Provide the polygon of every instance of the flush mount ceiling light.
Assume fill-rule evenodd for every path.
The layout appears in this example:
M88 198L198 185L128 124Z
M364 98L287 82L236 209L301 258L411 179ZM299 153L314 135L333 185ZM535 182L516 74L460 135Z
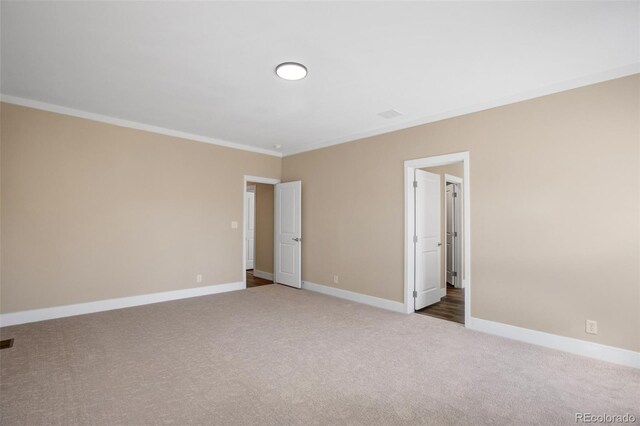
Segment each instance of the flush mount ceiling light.
M292 81L297 80L303 79L307 74L307 68L303 65L298 63L292 62L286 62L281 64L276 67L276 74L281 78Z

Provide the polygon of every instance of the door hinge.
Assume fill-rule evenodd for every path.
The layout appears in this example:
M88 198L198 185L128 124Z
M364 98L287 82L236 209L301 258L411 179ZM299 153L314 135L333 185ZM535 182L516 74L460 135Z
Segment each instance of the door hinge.
M413 187L416 188L418 187L418 183L417 180L414 180L413 183Z
M414 290L413 293L413 297L416 298L417 298L418 294L417 291Z
M457 275L457 271L454 271L451 273L453 277L457 277L458 273Z
M455 237L459 236L458 235L458 232L454 232L453 235Z
M455 199L458 195L458 193L457 192L453 192L453 196Z
M416 243L418 242L418 238L415 234L413 237L413 242Z

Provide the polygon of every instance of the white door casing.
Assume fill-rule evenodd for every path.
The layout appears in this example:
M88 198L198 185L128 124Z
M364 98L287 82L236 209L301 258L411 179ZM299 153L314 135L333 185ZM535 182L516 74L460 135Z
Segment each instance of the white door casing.
M452 245L447 247L446 254L446 281L458 288L464 288L465 266L465 261L463 256L465 239L463 222L463 179L449 174L444 174L446 189L452 191L447 191L445 208L446 214L446 231L447 245L451 239Z
M245 221L246 257L246 270L254 269L255 255L255 192L245 192L246 200L246 214Z
M458 278L457 273L458 265L456 256L458 240L457 236L456 209L456 196L455 198L456 190L455 184L447 183L445 187L446 189L446 220L445 218L446 226L446 282L455 285Z
M415 309L418 310L440 301L443 296L441 285L441 247L442 243L441 232L441 179L440 175L416 169L414 178L415 216L415 237L414 241L415 259L415 290L414 297Z
M456 193L454 205L455 231L455 249L454 251L456 276L454 280L454 284L456 288L464 288L464 283L463 278L465 273L464 268L463 252L464 240L463 213L462 205L463 201L462 192L463 192L462 183L455 183L454 186Z
M461 184L461 223L462 235L461 239L462 285L465 289L464 295L465 327L472 327L472 322L471 310L473 302L473 277L471 263L471 211L470 213L472 183L470 153L466 151L420 158L404 160L404 209L405 227L404 278L404 313L411 313L415 312L415 300L413 296L415 289L415 244L413 240L415 236L415 189L413 185L415 178L415 170L430 167L437 167L462 162L463 166L463 176L453 181Z
M275 199L276 207L275 223L276 233L275 252L276 264L274 282L301 289L301 244L302 240L301 229L301 181L295 181L275 185Z

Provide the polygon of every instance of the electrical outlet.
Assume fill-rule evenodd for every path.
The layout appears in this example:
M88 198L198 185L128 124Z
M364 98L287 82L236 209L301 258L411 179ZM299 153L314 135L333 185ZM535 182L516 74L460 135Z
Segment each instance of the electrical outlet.
M233 229L237 229L238 227L238 222L236 221L232 221L231 224L231 228Z
M203 279L202 275L200 274L199 273L196 277L196 282L198 283L202 283Z
M585 327L585 329L586 333L595 335L598 333L597 330L597 321L590 320L586 320Z
M334 275L333 277L333 281L335 284L339 284L337 283L339 282L338 275Z

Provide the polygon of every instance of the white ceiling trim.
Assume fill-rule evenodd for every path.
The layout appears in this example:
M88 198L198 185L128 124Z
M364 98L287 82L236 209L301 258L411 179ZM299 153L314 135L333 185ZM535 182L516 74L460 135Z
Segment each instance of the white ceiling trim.
M636 74L640 73L640 61L630 65L574 79L557 84L521 93L511 96L457 109L411 121L383 127L370 131L353 134L348 136L290 151L284 153L284 157L298 154L348 142L391 132L460 116L532 99L577 88L599 83Z
M236 149L279 157L283 156L281 152L274 151L199 135L137 122L70 108L20 97L2 94L0 94L0 100L3 102L32 108L86 119L149 132L205 143Z
M278 157L285 157L357 140L464 115L569 90L640 73L640 62L626 66L570 80L565 82L478 104L461 108L411 121L383 127L370 131L353 134L345 137L303 147L284 153L189 133L103 115L15 96L0 94L0 100L3 102L62 114L120 126L221 146Z

